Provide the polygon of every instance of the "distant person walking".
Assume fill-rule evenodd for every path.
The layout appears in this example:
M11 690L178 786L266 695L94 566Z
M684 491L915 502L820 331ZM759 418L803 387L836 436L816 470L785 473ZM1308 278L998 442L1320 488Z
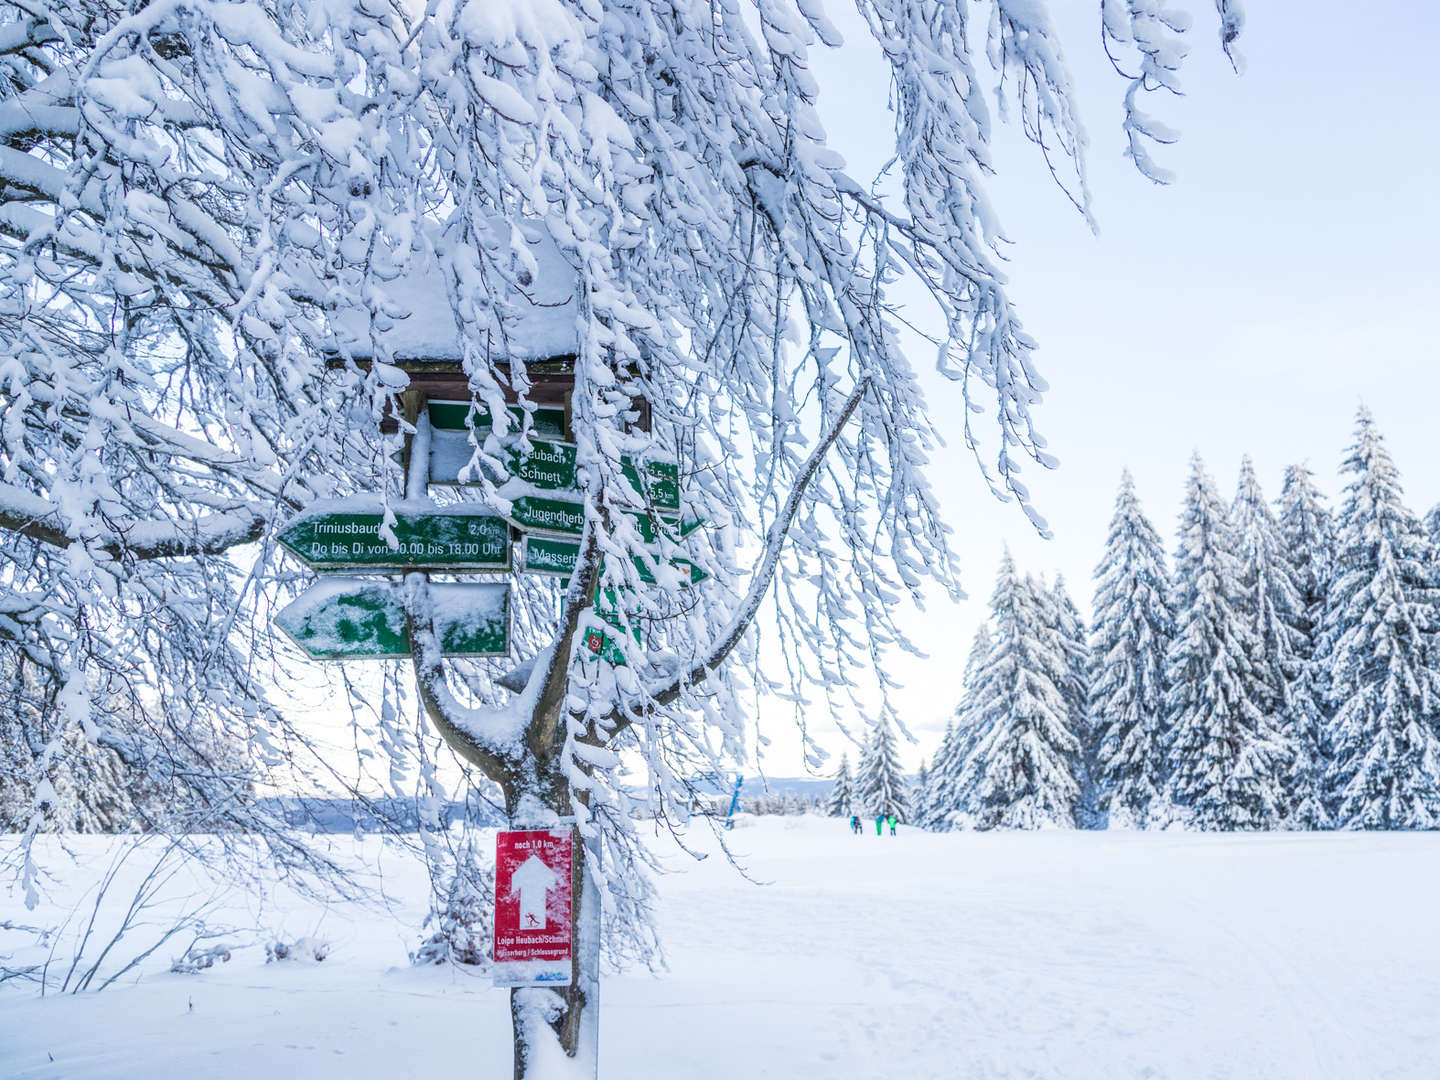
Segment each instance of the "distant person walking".
M893 813L888 816L889 836L896 836L896 829L898 822L898 817Z
M881 837L883 825L885 821L885 815L881 814L876 816L875 822L876 828L876 835Z
M862 832L862 828L860 819L858 815L851 815L850 820L850 826L853 834L858 835Z

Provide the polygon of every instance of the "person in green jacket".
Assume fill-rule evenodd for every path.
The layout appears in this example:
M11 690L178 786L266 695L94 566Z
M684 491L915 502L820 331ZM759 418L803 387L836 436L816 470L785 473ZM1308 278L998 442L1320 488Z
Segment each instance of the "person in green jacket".
M890 836L896 836L896 827L898 823L898 819L896 815L892 813L888 817L889 832Z

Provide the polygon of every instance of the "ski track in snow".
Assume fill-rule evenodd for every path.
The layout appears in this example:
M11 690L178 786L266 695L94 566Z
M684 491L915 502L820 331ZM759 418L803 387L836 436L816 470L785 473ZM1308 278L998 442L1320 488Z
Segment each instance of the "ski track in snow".
M960 1077L981 1080L1431 1080L1440 1075L1440 933L1433 915L1440 877L1440 836L1339 834L1242 836L1112 833L850 835L842 820L744 817L728 839L760 886L742 880L717 854L699 864L677 854L659 888L669 971L608 976L602 987L602 1076L621 1078L904 1080ZM498 1080L510 1076L507 996L473 975L400 966L417 936L424 880L398 866L385 873L401 921L368 911L289 909L284 924L332 943L328 960L264 965L253 948L201 976L156 975L97 995L40 999L7 990L0 997L0 1078L19 1080L300 1076L357 1080L443 1073ZM698 827L690 839L715 852L715 841Z

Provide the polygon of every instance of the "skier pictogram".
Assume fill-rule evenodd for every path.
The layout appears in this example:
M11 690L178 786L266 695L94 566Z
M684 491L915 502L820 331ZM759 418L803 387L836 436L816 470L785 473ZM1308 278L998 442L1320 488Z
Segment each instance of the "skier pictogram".
M512 873L510 895L519 898L519 930L523 932L533 932L547 929L547 896L558 880L558 876L543 860L532 854Z

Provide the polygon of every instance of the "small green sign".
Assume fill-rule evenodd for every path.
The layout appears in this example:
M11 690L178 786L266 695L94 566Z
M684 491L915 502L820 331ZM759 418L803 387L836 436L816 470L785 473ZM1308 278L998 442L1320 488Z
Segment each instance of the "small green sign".
M527 535L522 538L521 569L528 572L566 577L571 576L578 560L579 542L550 537Z
M396 511L393 529L396 544L393 548L380 536L381 512L310 511L290 523L277 535L281 543L310 567L317 569L342 568L354 571L426 568L441 570L505 570L510 568L509 523L481 507L453 507L414 512Z
M579 542L550 537L526 536L522 539L521 569L529 572L567 577L572 575L579 556ZM709 574L688 560L678 558L670 560L670 565L682 572L689 572L682 584L696 584L708 578ZM635 556L633 560L641 580L647 583L655 583L655 578L646 560Z
M524 496L513 500L510 518L523 529L568 535L581 535L584 523L584 508L582 504L558 499L535 496Z
M432 428L445 431L467 431L470 425L479 430L488 430L491 426L489 412L483 404L473 401L443 400L431 400L426 407ZM564 439L567 434L564 407L536 406L532 414L532 436L549 439ZM515 431L520 430L523 420L523 411L519 405L511 405L507 407Z
M523 480L538 490L578 494L576 445L566 442L532 438L530 452L524 452L517 444L506 447L502 461L507 475ZM679 467L671 462L649 461L639 470L631 459L627 457L622 460L622 474L653 509L660 511L676 511L680 508ZM467 475L466 483L478 483L480 479L468 470L474 450L467 437L460 437L452 432L442 432L432 437L429 482L439 485L459 485L462 471Z
M398 584L337 576L322 578L274 617L274 622L311 659L403 659L412 656ZM480 657L503 656L509 652L509 597L507 584L468 583L428 585L442 654L449 657Z
M700 528L706 522L700 518L678 518L673 517L636 514L632 515L636 520L641 537L648 543L654 543L661 532L674 543L684 539Z
M590 629L585 634L583 640L584 647L591 653L598 656L613 666L625 666L626 660L614 638L609 634L596 629Z

